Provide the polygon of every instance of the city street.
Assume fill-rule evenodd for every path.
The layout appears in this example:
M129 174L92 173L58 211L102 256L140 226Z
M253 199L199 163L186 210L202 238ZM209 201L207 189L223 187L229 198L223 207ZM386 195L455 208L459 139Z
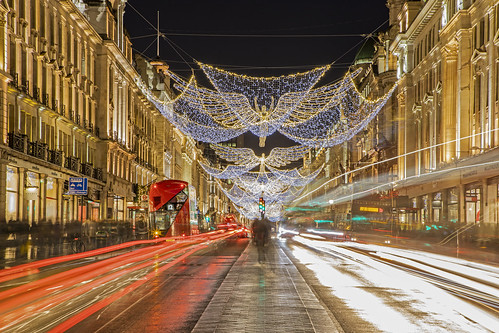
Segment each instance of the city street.
M499 273L497 256L489 258L489 264L389 245L330 241L308 232L290 239L275 238L267 248L265 261L260 265L256 260L256 247L231 232L182 240L162 242L134 250L111 252L70 260L61 257L53 264L36 268L24 267L24 276L9 279L6 270L1 270L0 301L1 332L55 332L59 331L82 332L200 332L207 331L228 332L237 328L249 331L289 332L289 317L293 325L307 331L328 332L393 332L402 327L404 332L422 331L427 332L494 332L499 322Z
M499 0L262 1L20 0L0 1L0 333L108 332L247 333L440 333L499 332Z

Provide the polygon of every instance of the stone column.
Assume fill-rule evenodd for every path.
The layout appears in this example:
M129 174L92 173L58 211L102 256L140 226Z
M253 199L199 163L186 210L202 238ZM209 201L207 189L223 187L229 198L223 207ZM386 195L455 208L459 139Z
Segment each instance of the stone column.
M45 220L46 222L46 197L47 179L47 175L42 173L40 173L40 178L39 183L40 181L39 196L39 221Z
M407 176L407 158L403 155L406 153L405 138L405 122L400 122L398 129L397 138L398 136L397 145L397 150L399 155L398 160L398 172L400 179L405 179ZM405 106L406 108L405 102L406 98L405 97L405 91L403 91L397 95L398 101L398 114L397 119L405 119Z
M22 221L26 220L27 219L25 203L25 178L26 180L25 168L18 168L19 181L18 186L18 219Z
M7 174L6 170L8 162L6 158L3 158L7 156L3 150L1 155L5 155L0 159L0 224L5 223L7 222L6 215L7 206L6 203L7 196L6 195L6 180Z
M465 188L464 184L459 184L458 189L459 187L459 215L458 220L459 218L459 224L465 224L466 222L466 211L465 192Z
M468 136L471 134L470 127L470 111L472 113L470 101L470 85L472 84L471 69L471 63L470 61L472 52L471 45L472 44L470 31L462 29L455 35L458 41L457 64L457 73L456 120L456 137L458 140L456 143L456 153L457 157L465 157L469 155L470 143L470 139L460 140L460 139Z
M57 179L55 178L57 189L57 205L56 222L59 222L62 227L63 221L63 214L64 196L63 198L64 192L64 179Z
M442 134L444 144L444 161L448 163L456 156L456 129L456 108L458 75L457 74L457 66L458 62L457 45L447 45L442 50L442 68L443 66L442 77L443 90L442 99L442 128L440 129Z

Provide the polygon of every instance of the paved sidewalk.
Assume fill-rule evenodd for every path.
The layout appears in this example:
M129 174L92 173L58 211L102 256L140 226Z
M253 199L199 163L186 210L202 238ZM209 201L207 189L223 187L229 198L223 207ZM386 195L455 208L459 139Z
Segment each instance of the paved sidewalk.
M256 332L260 333L273 332L340 332L339 325L334 322L293 264L277 244L271 243L267 250L267 261L260 265L257 260L257 250L253 243L249 245L231 269L224 281L205 310L192 332Z

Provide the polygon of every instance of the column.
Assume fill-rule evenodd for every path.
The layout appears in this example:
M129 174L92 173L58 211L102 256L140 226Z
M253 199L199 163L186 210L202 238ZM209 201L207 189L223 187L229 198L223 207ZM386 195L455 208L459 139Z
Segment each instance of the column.
M6 212L7 208L6 203L7 199L6 190L6 178L7 176L6 167L8 163L7 159L2 158L0 160L0 224L5 223L7 222L6 217Z
M457 64L457 73L456 120L456 139L459 139L456 143L456 154L457 158L469 156L470 143L470 139L461 140L461 138L469 136L471 134L470 129L470 85L472 84L471 69L471 63L470 61L472 52L471 47L471 35L470 31L461 28L456 35L458 41ZM465 216L461 215L461 219Z
M451 162L456 155L456 130L456 90L458 77L457 76L457 69L458 57L456 45L448 45L442 49L442 56L443 54L442 65L443 69L442 74L443 91L442 98L442 132L443 142L447 143L443 146L444 155L443 157L445 162Z
M466 211L465 192L465 188L464 184L459 184L458 189L459 187L459 223L461 224L465 224L466 222Z
M57 211L56 222L59 222L62 227L63 221L63 216L64 196L63 198L64 192L64 187L63 189L64 183L64 179L55 179L57 188Z
M39 221L46 221L46 185L47 187L46 181L47 175L42 173L40 173L40 177L39 200Z

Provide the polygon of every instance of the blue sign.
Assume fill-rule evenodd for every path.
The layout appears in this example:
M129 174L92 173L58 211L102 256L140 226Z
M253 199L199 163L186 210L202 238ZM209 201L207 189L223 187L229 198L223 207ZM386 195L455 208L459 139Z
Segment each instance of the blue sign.
M69 180L69 189L67 193L65 194L72 195L87 195L87 191L88 187L87 188L88 182L88 178L78 177L70 177Z

